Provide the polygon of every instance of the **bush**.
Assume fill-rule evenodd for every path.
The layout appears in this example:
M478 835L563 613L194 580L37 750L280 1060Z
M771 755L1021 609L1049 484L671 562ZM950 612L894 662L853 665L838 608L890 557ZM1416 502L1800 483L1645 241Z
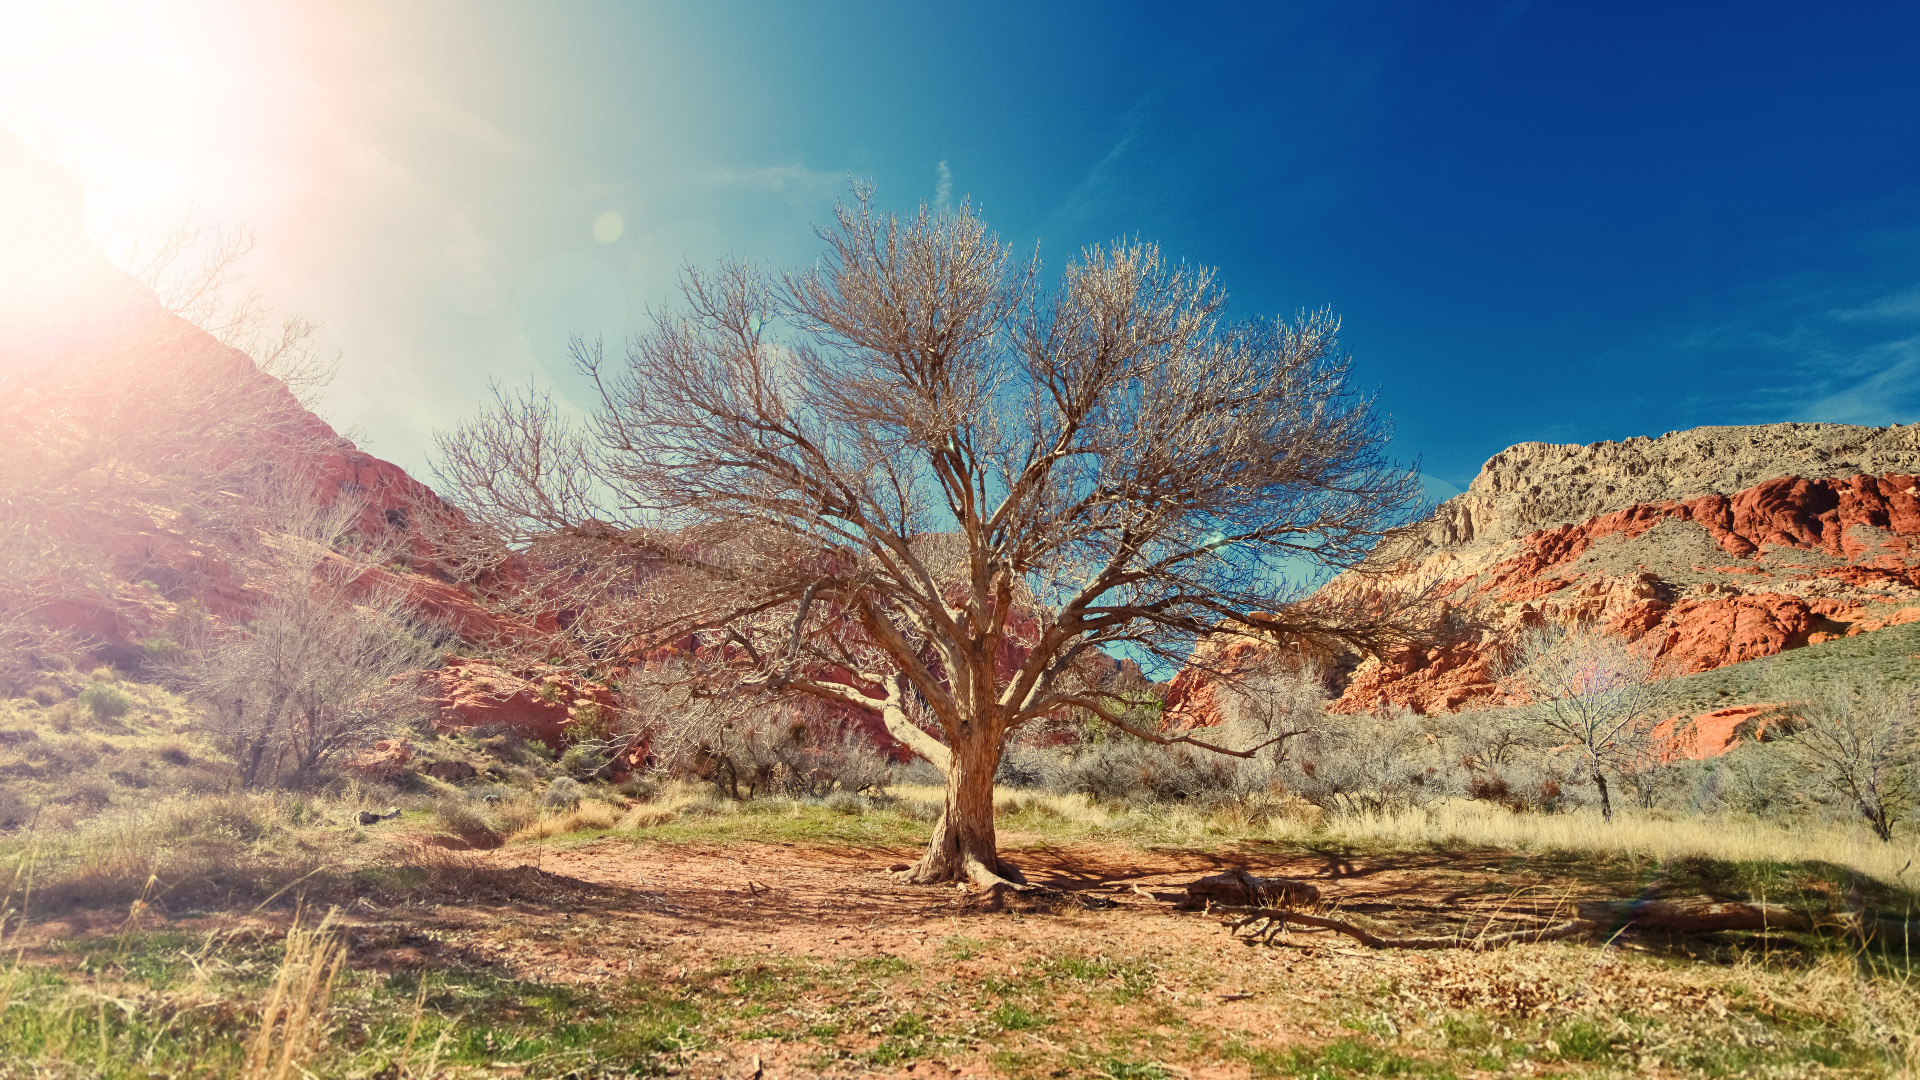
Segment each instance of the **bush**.
M856 816L865 813L870 807L870 800L854 792L841 790L834 792L825 798L823 806L837 813Z
M542 805L554 809L572 809L579 805L584 794L584 789L580 783L570 777L555 778L541 799Z
M589 745L575 745L568 748L561 756L558 763L559 768L578 780L588 780L598 777L609 765L609 756L603 748Z
M653 799L659 792L659 785L652 780L644 777L634 776L616 785L614 789L618 794L631 799L643 801Z
M1001 775L1016 779L1016 785L1065 794L1083 794L1100 803L1146 805L1190 805L1207 809L1264 795L1272 788L1273 768L1271 760L1237 758L1190 746L1163 746L1128 737L1086 743L1076 747L1025 748L1009 753Z
M492 838L494 834L491 822L467 800L457 797L448 797L440 800L435 807L436 822L446 831L467 839Z
M96 672L96 680L83 689L77 699L97 719L102 720L118 718L130 711L134 703L132 698L118 687L106 681L98 681Z
M680 712L657 711L642 721L653 757L670 777L707 782L730 800L773 796L822 798L836 791L859 792L880 790L893 781L898 768L856 727L828 720L812 719L795 710L742 707L696 699L684 702Z

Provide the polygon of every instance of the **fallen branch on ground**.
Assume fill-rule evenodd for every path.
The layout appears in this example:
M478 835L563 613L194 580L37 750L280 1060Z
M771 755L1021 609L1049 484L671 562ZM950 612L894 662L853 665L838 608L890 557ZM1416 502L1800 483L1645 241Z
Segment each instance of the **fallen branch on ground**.
M1575 904L1576 917L1547 926L1479 935L1401 936L1378 934L1330 914L1322 905L1319 890L1308 883L1280 877L1256 877L1238 868L1189 883L1185 908L1200 908L1234 917L1228 924L1234 934L1246 933L1247 941L1269 943L1290 924L1332 930L1371 948L1426 949L1457 948L1483 950L1514 944L1555 940L1588 934L1616 932L1624 928L1689 933L1737 930L1810 930L1815 927L1810 916L1778 905L1732 902L1703 897L1631 901L1592 901Z

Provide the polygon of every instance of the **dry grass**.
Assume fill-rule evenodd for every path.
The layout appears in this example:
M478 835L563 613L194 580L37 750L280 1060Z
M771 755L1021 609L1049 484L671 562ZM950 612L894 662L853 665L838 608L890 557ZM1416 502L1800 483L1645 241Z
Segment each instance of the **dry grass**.
M1461 843L1520 851L1594 852L1643 856L1659 862L1694 857L1741 863L1788 862L1826 862L1908 889L1916 883L1920 838L1909 834L1884 843L1863 826L1807 822L1787 825L1728 815L1682 817L1634 811L1619 812L1611 823L1594 813L1517 814L1487 803L1455 801L1434 808L1397 814L1339 816L1313 832L1330 839L1401 846ZM1273 835L1301 835L1282 826Z
M506 841L510 844L535 842L575 832L613 829L621 819L622 809L603 801L591 800L583 802L575 808L548 812L512 832Z
M283 959L271 983L262 1010L261 1025L248 1044L246 1057L238 1075L244 1080L286 1080L296 1072L303 1076L311 1076L304 1064L326 1043L329 1035L328 1014L334 988L343 967L348 949L335 928L335 912L330 912L316 927L302 927L298 916L287 934Z
M1587 810L1555 814L1516 813L1494 804L1463 799L1401 813L1329 815L1311 805L1284 800L1203 810L1183 807L1138 808L1103 805L1085 796L1003 788L996 791L996 814L1003 833L1031 833L1051 840L1108 837L1158 843L1203 844L1237 840L1314 843L1326 841L1388 847L1475 846L1529 853L1561 852L1643 857L1658 863L1702 857L1729 863L1829 863L1907 891L1920 884L1920 838L1908 833L1883 844L1864 826L1834 822L1777 823L1736 815L1686 816L1631 810L1618 811L1612 823ZM656 797L617 813L603 803L583 803L579 809L549 812L512 835L515 841L543 840L584 829L634 831L697 817L776 812L774 805L736 804L717 799L705 788L678 783L666 786ZM893 801L876 809L908 818L907 827L937 819L945 794L938 786L901 784L888 789ZM789 813L805 813L806 806L781 804Z
M1101 806L1083 794L1057 794L1034 790L997 788L995 792L995 814L1002 819L1016 819L1024 815L1039 820L1050 820L1071 828L1098 830L1112 827L1117 819L1129 816L1124 812L1117 814ZM931 818L939 813L945 801L945 789L937 785L897 784L887 790L901 802L919 811L914 816Z

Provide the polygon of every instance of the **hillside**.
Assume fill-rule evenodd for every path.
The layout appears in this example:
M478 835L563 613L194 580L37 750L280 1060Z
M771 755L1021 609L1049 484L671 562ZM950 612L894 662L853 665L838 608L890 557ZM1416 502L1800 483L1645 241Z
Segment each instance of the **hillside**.
M82 230L84 192L72 176L32 157L18 141L0 132L0 250L7 252L0 297L0 482L0 634L8 635L8 655L76 654L132 669L187 609L219 623L244 621L263 599L249 569L261 543L271 543L291 503L348 508L352 534L399 554L362 575L367 589L390 584L468 640L493 640L509 630L437 561L429 527L458 513L401 468L359 449L304 406L286 384L245 352L169 309L150 287L112 265Z
M1490 458L1466 492L1440 505L1425 526L1382 556L1403 564L1402 584L1432 588L1446 607L1450 636L1423 651L1367 661L1354 671L1340 701L1348 711L1395 703L1431 713L1491 702L1496 697L1489 669L1497 645L1523 624L1595 618L1636 641L1649 638L1673 675L1694 675L1920 619L1920 506L1914 475L1920 472L1920 428L1793 423L1742 427L1712 427L1590 446L1522 443Z

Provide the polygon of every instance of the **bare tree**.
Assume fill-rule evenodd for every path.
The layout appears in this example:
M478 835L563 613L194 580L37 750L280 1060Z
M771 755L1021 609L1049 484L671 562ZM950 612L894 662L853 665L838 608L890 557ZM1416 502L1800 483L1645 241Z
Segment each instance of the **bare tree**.
M1388 429L1368 398L1353 394L1331 315L1229 323L1212 272L1167 262L1152 244L1087 248L1050 290L968 209L901 219L874 211L864 190L822 235L828 253L813 269L775 276L737 263L684 274L685 310L661 314L619 362L580 342L575 356L600 393L592 418L576 425L543 396L500 394L497 408L440 441L442 473L476 518L626 598L648 645L673 645L705 666L711 693L803 694L879 713L889 732L946 775L945 812L908 880L1004 887L1024 879L996 850L991 786L1006 740L1023 726L1079 709L1155 743L1185 743L1243 756L1261 748L1148 729L1125 719L1125 700L1094 677L1096 652L1117 646L1182 663L1196 640L1236 617L1278 640L1367 645L1404 627L1405 610L1359 584L1308 602L1286 573L1302 564L1351 568L1420 501L1414 474L1384 458Z
M1914 768L1920 761L1920 722L1914 697L1891 686L1871 684L1853 687L1801 686L1788 689L1791 701L1769 718L1781 737L1779 746L1798 767L1800 777L1811 780L1821 795L1850 804L1884 842L1892 839L1893 816L1910 804L1914 787Z
M1525 632L1512 650L1498 680L1503 691L1516 703L1520 719L1568 743L1598 791L1603 817L1610 821L1613 811L1608 776L1624 777L1658 765L1671 742L1656 737L1666 696L1659 689L1657 664L1650 650L1635 645L1591 622L1568 626L1552 625Z
M422 618L396 583L370 571L392 552L350 532L362 509L345 499L323 506L296 492L278 504L274 528L263 536L250 586L265 596L250 619L239 625L192 637L188 661L177 673L184 690L204 707L208 725L233 756L243 785L253 787L281 780L305 781L336 753L393 733L423 713L419 689L404 677L435 665L445 635Z
M838 792L861 793L885 788L897 769L863 732L817 700L801 699L769 703L748 698L720 698L706 693L693 666L662 664L641 681L627 685L629 731L603 741L595 748L627 755L639 748L667 773L711 783L722 795L736 800L763 795L823 796ZM675 678L670 671L675 666L684 668L683 677Z

